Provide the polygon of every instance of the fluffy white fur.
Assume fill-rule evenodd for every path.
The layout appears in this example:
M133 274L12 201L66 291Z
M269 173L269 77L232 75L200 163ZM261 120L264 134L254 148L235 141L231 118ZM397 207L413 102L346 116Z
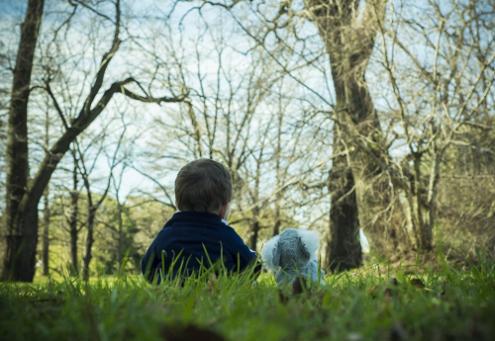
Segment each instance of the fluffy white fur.
M306 249L310 254L311 260L316 259L317 257L316 252L318 251L319 247L319 234L315 231L313 231L305 229L298 229L298 232L302 242L304 245Z
M281 247L287 247L286 243L280 244L280 234L268 240L263 247L261 254L265 268L273 272L278 285L291 284L297 276L302 276L314 282L324 283L323 274L319 268L317 257L317 252L319 248L319 234L315 231L299 228L289 228L293 231L296 232L304 248L310 255L309 259L303 261L304 264L299 263L299 267L294 273L294 269L283 269L280 264L278 264L280 255L284 251L279 249ZM282 238L284 235L282 231Z
M261 254L263 262L267 268L273 271L277 269L279 265L278 264L274 264L274 258L273 260L274 253L278 243L279 237L280 236L275 236L266 242L263 247L262 250Z

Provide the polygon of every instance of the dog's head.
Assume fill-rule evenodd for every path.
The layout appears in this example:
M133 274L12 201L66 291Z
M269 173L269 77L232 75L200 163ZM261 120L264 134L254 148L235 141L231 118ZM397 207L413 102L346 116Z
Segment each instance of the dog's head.
M310 272L310 263L316 264L316 253L319 247L319 237L317 232L304 229L291 228L287 228L279 235L272 238L266 242L262 250L262 258L266 268L276 273L277 281L287 281L283 278L287 277L287 279L297 276L314 277Z

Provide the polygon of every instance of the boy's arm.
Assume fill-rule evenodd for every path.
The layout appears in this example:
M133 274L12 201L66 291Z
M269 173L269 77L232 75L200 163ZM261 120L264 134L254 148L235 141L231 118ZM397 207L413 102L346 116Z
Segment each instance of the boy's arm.
M156 242L156 238L150 246L143 257L141 261L141 271L144 276L148 282L153 282L156 273L156 269L158 268L160 261L156 254L156 248L155 246Z
M229 239L229 247L236 260L238 261L238 270L242 271L257 261L257 256L256 252L252 250L246 245L238 234L231 228L232 233ZM258 266L255 266L255 272L259 272Z

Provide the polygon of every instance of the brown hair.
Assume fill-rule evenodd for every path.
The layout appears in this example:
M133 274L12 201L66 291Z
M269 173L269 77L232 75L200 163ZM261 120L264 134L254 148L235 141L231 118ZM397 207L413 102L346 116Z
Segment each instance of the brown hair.
M217 213L221 206L230 202L232 197L232 184L230 174L226 168L218 162L208 159L198 159L187 164L179 171L175 181L175 191L176 203L179 210Z

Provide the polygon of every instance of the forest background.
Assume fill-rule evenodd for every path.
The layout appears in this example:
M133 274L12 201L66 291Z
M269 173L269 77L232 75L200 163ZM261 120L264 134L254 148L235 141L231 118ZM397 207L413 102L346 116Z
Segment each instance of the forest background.
M495 258L495 74L495 4L491 1L380 1L157 1L51 0L0 1L0 176L1 242L3 279L30 281L36 276L97 276L120 273L136 273L147 246L175 210L173 182L178 169L190 160L203 157L216 159L226 165L232 174L235 192L230 222L253 249L259 250L265 240L288 226L301 226L319 231L322 237L321 258L324 269L338 271L361 266L363 259L358 229L365 231L371 248L367 259L396 263L440 258L464 267Z

